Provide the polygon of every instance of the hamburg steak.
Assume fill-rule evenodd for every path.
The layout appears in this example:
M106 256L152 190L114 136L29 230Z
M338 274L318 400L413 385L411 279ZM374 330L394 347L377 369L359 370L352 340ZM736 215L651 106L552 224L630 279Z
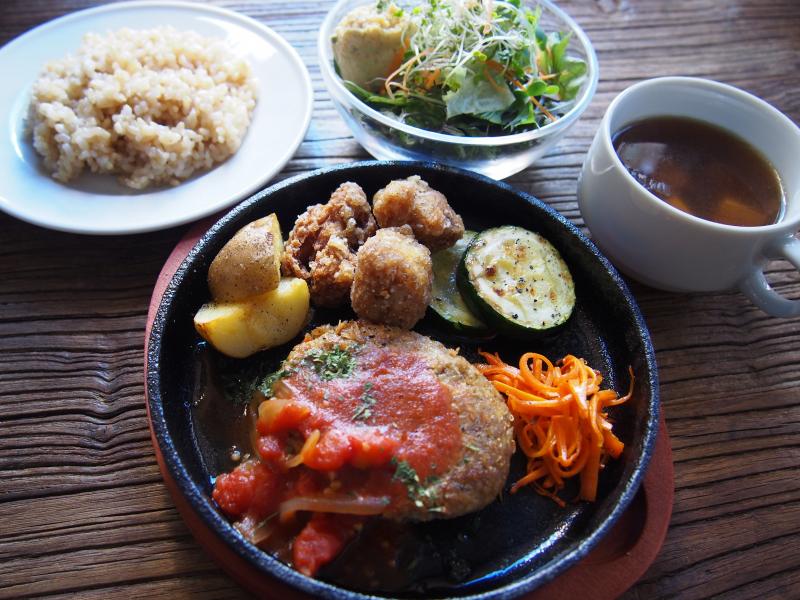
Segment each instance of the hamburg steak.
M276 397L293 397L311 405L311 414L319 413L315 423L300 423L299 431L316 429L321 432L316 455L312 452L305 462L308 468L333 471L351 466L390 473L388 493L392 500L382 515L392 518L418 520L459 516L485 507L498 495L508 475L510 458L515 449L511 416L501 395L468 361L440 343L419 334L386 326L353 321L316 328L289 354L284 367L291 374L275 387ZM324 358L332 355L349 356L351 363L333 361L332 370L325 372ZM372 446L383 448L364 458L358 448Z

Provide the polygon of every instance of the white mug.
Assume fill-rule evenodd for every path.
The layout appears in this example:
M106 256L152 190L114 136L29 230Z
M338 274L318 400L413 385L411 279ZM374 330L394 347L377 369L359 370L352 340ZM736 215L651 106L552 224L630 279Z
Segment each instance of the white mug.
M800 300L787 299L770 288L762 270L769 259L786 258L800 270L800 241L794 236L800 227L800 128L779 111L759 98L733 87L709 80L685 77L665 77L643 81L626 89L611 102L596 134L583 166L578 185L578 201L583 218L597 245L623 272L648 285L671 291L718 291L737 288L767 313L783 317L800 315ZM747 141L772 163L780 177L787 203L782 217L776 224L754 227L731 226L702 219L681 211L655 196L638 183L621 162L612 145L613 135L632 122L656 116L690 117L720 126Z

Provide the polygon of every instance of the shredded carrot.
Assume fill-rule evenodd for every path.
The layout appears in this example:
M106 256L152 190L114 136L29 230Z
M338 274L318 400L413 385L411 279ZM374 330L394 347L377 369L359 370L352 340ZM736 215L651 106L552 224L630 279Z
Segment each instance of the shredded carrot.
M534 96L530 96L530 99L536 107L540 109L551 121L555 121L556 119Z
M534 96L529 96L529 98L534 105L544 114L552 121L557 121L556 117L551 114ZM524 85L518 80L511 75L510 80L519 90L524 91L525 89ZM545 77L540 77L540 79L545 79Z
M489 71L484 70L483 73L484 77L491 86L496 90L500 91L503 89L501 85L497 83L494 79L488 72Z
M565 480L575 476L580 476L579 499L590 501L596 500L599 475L608 458L619 458L625 446L612 432L612 424L606 409L626 402L632 396L634 381L633 371L629 368L631 378L628 393L620 398L614 390L601 390L602 375L587 365L583 359L568 355L555 364L542 355L531 352L521 355L518 368L505 363L498 355L480 351L487 364L477 364L477 368L506 398L507 404L514 418L514 429L518 445L528 459L526 475L512 485L512 494L527 484L564 507L565 503L559 494L565 486Z
M441 73L441 69L437 68L436 69L424 72L424 76L423 87L429 91L436 83L437 79Z
M388 98L394 98L394 93L392 89L393 85L405 91L408 91L408 78L410 70L406 68L421 60L425 56L429 53L429 49L415 55L396 69L389 75L387 77L384 83L384 89ZM393 82L393 80L403 69L407 69L404 74L402 83Z

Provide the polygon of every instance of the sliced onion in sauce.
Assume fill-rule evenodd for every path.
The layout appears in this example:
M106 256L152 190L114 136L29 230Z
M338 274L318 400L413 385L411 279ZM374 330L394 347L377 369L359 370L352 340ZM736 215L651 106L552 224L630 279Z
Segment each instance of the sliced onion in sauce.
M316 446L320 438L320 430L314 430L305 441L303 446L300 452L285 463L288 468L293 468L303 464L308 453L312 451Z
M259 407L258 411L259 419L267 425L271 424L277 416L290 402L290 400L272 398L272 399L262 402Z
M312 497L298 496L285 501L279 507L280 516L281 520L286 520L299 511L305 511L329 513L360 515L368 516L382 514L390 502L390 497Z
M250 542L257 545L269 538L274 533L280 520L273 518L277 515L273 514L260 522L256 523L252 516L248 515L238 522L234 523L234 527Z

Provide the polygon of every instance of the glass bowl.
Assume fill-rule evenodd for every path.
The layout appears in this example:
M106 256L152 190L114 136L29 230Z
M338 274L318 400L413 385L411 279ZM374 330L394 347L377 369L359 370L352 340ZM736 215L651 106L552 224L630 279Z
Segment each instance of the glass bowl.
M536 129L510 135L471 137L443 134L407 125L370 107L347 90L335 69L331 37L339 21L355 7L373 2L375 0L340 0L328 13L322 25L318 40L318 52L323 80L335 106L359 143L373 156L382 160L432 160L478 172L496 179L503 179L526 168L552 148L575 123L591 101L596 89L599 73L596 55L588 37L573 19L549 0L530 0L523 3L533 8L541 5L542 13L540 22L545 31L571 32L572 38L568 49L570 56L584 60L587 65L587 72L571 109L556 121Z

